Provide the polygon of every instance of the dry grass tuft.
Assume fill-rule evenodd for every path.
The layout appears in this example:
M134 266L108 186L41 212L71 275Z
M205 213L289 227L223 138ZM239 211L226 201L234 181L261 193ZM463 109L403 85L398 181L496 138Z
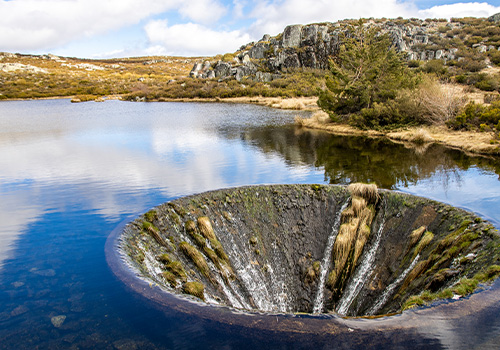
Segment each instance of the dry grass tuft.
M196 231L196 225L194 221L192 220L187 220L185 224L185 228L186 232L191 233Z
M461 86L450 84L440 84L434 80L430 80L422 84L420 88L417 92L418 97L421 102L421 106L424 111L424 122L431 124L438 125L443 124L457 115L459 111L465 104L467 99Z
M277 100L271 101L271 107L276 108L284 109L301 110L305 109L306 107L302 98L290 98L288 99Z
M426 260L418 263L408 275L405 279L399 290L399 291L403 291L409 286L412 281L419 277L422 273L427 267L428 263L430 263Z
M424 226L422 226L418 228L412 231L412 232L410 235L410 245L408 246L412 247L415 246L415 245L421 238L426 229L426 227Z
M315 122L320 123L326 123L330 122L330 118L328 114L325 112L320 110L313 113L310 119Z
M357 265L356 264L360 256L367 241L371 231L370 226L366 225L362 225L359 229L358 235L358 239L356 240L354 252L353 267Z
M167 247L166 243L160 235L160 232L158 228L151 223L147 221L144 220L142 224L143 230L144 230L150 234L157 242L159 244L165 247Z
M353 197L361 197L365 199L368 203L375 203L377 202L379 198L377 185L375 184L374 184L353 183L348 186L349 191Z
M433 142L435 141L428 131L422 128L419 128L415 133L410 136L410 141L418 144L422 144L426 143Z
M354 219L354 212L352 208L353 207L347 207L341 214L341 222L344 223L349 222L353 217Z
M433 239L434 237L434 235L432 232L428 231L426 231L423 236L420 240L418 244L415 248L413 256L414 259Z
M209 218L207 217L199 217L197 221L199 230L204 237L210 240L216 240L216 237Z
M195 281L191 282L189 282L185 283L183 287L183 291L188 294L192 295L199 298L204 301L205 300L204 293L204 286L202 283Z
M301 116L296 115L298 116L295 116L294 119L295 125L302 127L306 126L306 119L301 117Z
M208 265L204 257L203 256L197 249L186 242L180 242L179 247L184 254L192 261L201 273L203 275L208 278L210 278L210 273Z
M355 196L353 196L351 202L351 207L353 211L355 217L359 217L362 211L366 208L367 204L365 199L361 197Z

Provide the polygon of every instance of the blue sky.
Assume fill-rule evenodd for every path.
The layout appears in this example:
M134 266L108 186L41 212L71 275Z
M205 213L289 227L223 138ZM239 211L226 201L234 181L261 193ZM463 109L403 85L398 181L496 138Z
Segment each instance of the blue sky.
M500 0L473 1L438 0L143 0L0 0L0 51L41 54L45 53L86 58L124 57L149 55L206 56L235 51L242 45L261 38L265 34L277 35L288 24L304 24L323 21L335 21L346 18L387 17L445 18L470 16L485 17L500 12Z

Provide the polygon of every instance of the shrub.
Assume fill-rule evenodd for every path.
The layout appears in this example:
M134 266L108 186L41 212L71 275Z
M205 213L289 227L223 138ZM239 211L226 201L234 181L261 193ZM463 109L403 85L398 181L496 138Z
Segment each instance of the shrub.
M458 115L447 123L448 126L454 129L463 129L487 131L497 127L500 122L500 101L493 101L490 106L476 104L475 102L468 103Z
M377 29L366 29L361 26L350 27L350 32L355 34L351 37L344 37L336 59L330 61L330 74L327 78L326 88L319 93L318 105L334 119L339 115L352 115L349 122L359 127L377 128L409 123L406 116L402 115L398 109L397 103L394 102L400 90L408 88L414 88L417 84L414 74L403 62L401 57L391 46L390 38L386 35L380 35Z
M445 74L446 72L446 68L442 60L430 60L424 65L423 70L427 73L441 74Z

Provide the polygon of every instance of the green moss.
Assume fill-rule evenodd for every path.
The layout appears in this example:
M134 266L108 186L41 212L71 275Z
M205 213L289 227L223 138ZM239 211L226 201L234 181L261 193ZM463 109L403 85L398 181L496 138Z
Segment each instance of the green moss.
M171 202L167 204L175 211L175 213L182 217L185 217L183 216L187 215L187 211L182 207L174 203Z
M175 275L179 277L184 280L186 279L186 274L184 269L182 265L179 261L172 261L166 265L166 269Z
M426 231L418 243L414 250L413 258L414 258L433 240L434 236L434 235L432 232L428 231Z
M165 279L170 285L171 287L175 287L177 284L177 278L172 272L168 271L164 271L163 273L162 271L162 275Z
M214 250L219 257L221 259L226 262L229 262L229 259L222 246L220 242L216 239L211 239L210 242L211 245L213 250Z
M157 214L156 210L150 210L144 214L144 218L145 217L147 221L152 222L157 219Z
M198 269L201 274L208 278L210 277L210 275L209 268L205 259L203 256L197 249L186 242L181 242L179 245L180 250L193 262Z
M167 254L165 253L161 255L158 258L158 259L161 263L166 264L170 263L172 260L170 256Z
M159 232L158 228L155 225L148 221L144 220L142 222L142 228L147 232L154 231Z
M484 271L478 272L475 276L474 274L474 279L479 281L480 282L487 282L497 278L500 274L500 266L498 265L491 265Z
M191 282L189 282L185 283L183 287L183 291L188 294L195 296L204 301L205 299L204 294L204 290L205 288L203 284L199 282L195 281Z
M437 294L439 299L449 299L453 297L453 291L452 293L451 289L445 289L441 291Z
M319 273L320 269L321 263L320 261L315 261L313 264L313 268L316 273Z
M221 267L219 259L219 258L215 251L206 246L203 249L204 252L209 258L217 267L220 271Z
M424 301L423 300L420 296L416 295L409 297L404 303L402 307L403 312L405 310L424 305Z
M461 296L465 296L472 293L477 288L478 282L476 279L470 279L464 278L460 280L458 284L452 287L452 291L456 294L460 295Z
M312 184L311 187L312 190L317 193L321 191L322 187L321 185L317 184Z

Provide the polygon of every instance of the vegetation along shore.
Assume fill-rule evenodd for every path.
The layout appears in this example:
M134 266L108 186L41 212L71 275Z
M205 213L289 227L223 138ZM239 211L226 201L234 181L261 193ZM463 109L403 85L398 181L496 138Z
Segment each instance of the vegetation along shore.
M243 45L237 52L211 57L147 57L92 60L44 55L40 56L8 53L0 53L0 100L70 97L73 102L100 101L111 98L132 101L221 101L262 104L277 108L308 109L315 111L310 119L297 119L297 123L305 127L321 129L340 134L362 134L374 136L386 136L394 140L424 145L430 142L438 142L470 152L494 155L500 155L500 15L487 18L417 19L366 19L288 26L277 36L265 35L261 40Z

